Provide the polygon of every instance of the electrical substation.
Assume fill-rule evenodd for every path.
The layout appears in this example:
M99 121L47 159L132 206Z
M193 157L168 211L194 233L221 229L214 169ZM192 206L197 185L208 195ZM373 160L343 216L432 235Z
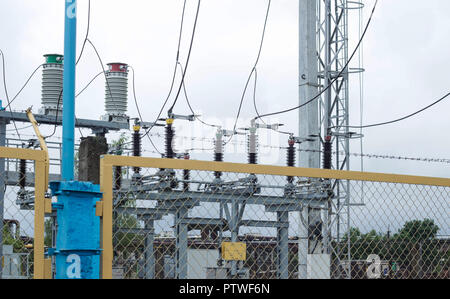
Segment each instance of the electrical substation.
M176 99L170 109L163 107L156 120L143 119L138 106L138 115L130 115L131 95L130 73L132 66L123 62L102 63L101 77L104 81L104 111L98 111L98 119L83 119L75 116L76 37L77 13L65 13L65 45L63 54L42 54L42 89L40 107L21 112L15 109L15 99L3 98L0 104L0 251L0 278L96 279L101 278L137 279L317 279L416 278L448 276L448 241L430 236L408 238L401 234L395 238L377 236L367 237L353 227L379 228L378 222L387 217L399 227L415 219L430 220L444 232L449 226L450 179L367 173L350 171L351 141L365 138L362 129L352 129L350 121L350 83L365 69L349 67L363 41L375 12L376 2L367 24L358 37L349 35L349 19L358 17L367 7L363 2L340 0L299 0L299 103L294 109L255 116L246 128L213 126L215 134L207 137L211 142L210 161L192 161L190 151L177 151L177 124L204 122L189 104L191 113L184 115L173 112L182 89L189 62L188 56ZM286 156L285 166L269 166L260 164L260 135L272 131L288 137L288 142L280 148ZM236 136L245 136L247 153L240 163L228 163L226 148ZM298 114L298 132L282 132L283 124L266 122L267 117L293 111ZM164 142L164 151L153 157L145 157L144 140L154 138L157 130ZM401 214L398 207L410 205L410 199L427 198L424 211L413 208L412 216ZM62 140L40 134L43 127L62 128ZM36 135L30 139L19 137L18 125L32 127ZM75 129L90 130L90 136L75 140ZM378 269L373 273L368 270L376 258ZM126 137L118 141L110 137L113 132ZM67 1L66 12L71 10L77 1ZM160 108L153 104L147 107L156 115ZM355 50L350 45L350 39L359 40ZM266 23L272 3L268 0ZM85 44L93 45L86 35ZM197 17L202 0L198 0Z

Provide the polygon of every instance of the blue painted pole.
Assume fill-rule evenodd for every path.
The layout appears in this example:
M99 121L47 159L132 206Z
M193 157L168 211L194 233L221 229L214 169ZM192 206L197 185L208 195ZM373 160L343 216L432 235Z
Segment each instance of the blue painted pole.
M75 125L75 93L76 71L76 43L77 21L77 0L65 0L65 30L64 53L64 70L63 93L63 135L62 158L62 170L61 168L62 181L74 181L74 175Z

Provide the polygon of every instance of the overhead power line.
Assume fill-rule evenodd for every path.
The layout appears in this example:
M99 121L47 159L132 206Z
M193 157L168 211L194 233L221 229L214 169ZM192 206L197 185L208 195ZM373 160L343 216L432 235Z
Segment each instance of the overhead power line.
M348 126L345 128L362 129L383 126L392 124L403 121L407 119L411 118L425 111L442 102L450 96L450 93L447 93L447 94L438 100L431 104L413 113L401 118L395 120L374 124L370 125L356 126Z
M185 16L187 0L184 0L184 2L181 17L181 21L179 33L177 49L175 63L171 85L167 96L164 102L154 123L158 122L172 94L175 83L178 67L180 55L181 44L183 32ZM151 127L147 129L145 133L141 138L141 140L147 136L152 130L154 126L151 126Z
M44 64L40 64L33 72L28 78L24 85L23 85L19 91L8 104L5 108L6 109L8 109L15 101L26 87L37 72L43 65Z
M86 44L89 36L90 30L91 12L91 0L89 0L88 3L88 16L87 29L86 34L80 54L76 62L76 65L78 65L78 64L81 59L83 55Z
M133 89L133 94L134 100L139 117L142 123L143 122L144 122L139 106L136 95L135 84L135 71L133 67L131 66L129 67L132 69L133 77L132 83ZM146 137L147 136L154 149L161 155L163 154L158 150L158 149L151 138L147 133Z
M8 104L9 110L12 117L12 112L11 103L8 92L6 80L6 72L5 59L3 51L0 48L0 53L2 57L2 67L3 81L3 85L5 94ZM14 119L13 120L13 124L17 133L17 134L20 139L20 134L16 123Z
M364 31L355 49L347 62L343 68L339 73L332 81L329 85L324 88L320 93L305 103L296 107L280 111L266 114L257 117L254 119L262 119L260 118L283 114L298 110L310 104L316 100L329 89L333 86L333 85L343 74L343 73L347 71L348 67L361 45L372 21L378 2L378 0L376 0L369 19L366 26Z
M195 113L194 109L193 109L187 94L186 85L184 81L183 83L183 88L186 101L189 108L192 114L194 115L195 119L206 126L212 127L214 128L218 128L221 126L210 124L204 121ZM184 73L184 71L182 66L181 63L178 63L179 66L182 73L183 75Z
M257 70L256 69L260 59L264 43L268 20L270 12L271 4L271 0L269 0L267 7L263 30L261 39L258 54L255 63L250 73L243 91L240 102L236 119L234 124L233 131L236 131L237 123L238 123L246 93L251 80L254 74L257 76L256 74ZM233 138L234 136L233 134L225 144L229 143ZM258 79L255 79L255 86L256 84L256 80Z
M194 41L195 39L195 35L197 27L198 19L200 11L201 1L202 0L198 0L197 10L195 18L191 40L187 58L186 63L184 69L185 71L183 72L181 82L175 99L173 104L170 108L169 111L169 115L173 110L177 102L183 87L184 82L186 74L188 70L190 60Z

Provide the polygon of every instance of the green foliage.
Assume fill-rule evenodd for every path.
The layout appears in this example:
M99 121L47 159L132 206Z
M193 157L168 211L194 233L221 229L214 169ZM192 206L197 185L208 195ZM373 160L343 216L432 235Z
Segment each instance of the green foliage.
M424 220L415 220L407 222L394 236L389 236L384 234L378 233L374 230L364 234L357 228L351 228L349 232L351 253L352 260L366 260L369 255L374 254L378 255L382 260L394 262L403 268L413 269L415 261L420 258L424 269L428 271L440 272L449 262L449 253L444 254L439 252L439 244L436 238L439 228L432 220L426 219ZM341 254L341 259L345 260L348 252L347 244L348 236L345 236L340 244Z
M439 226L435 225L434 221L429 219L425 219L424 221L415 220L406 223L403 228L398 231L400 232L393 237L396 238L408 240L413 242L428 241L435 239L438 231L439 231Z
M121 134L118 140L112 141L111 145L111 149L112 148L117 150L117 155L122 155L123 152L122 148L124 144L128 142L129 138L125 133L121 133Z
M44 245L47 247L52 247L52 226L53 222L51 219L50 219L45 220L44 228L45 226L44 233Z
M14 252L23 252L25 249L25 245L23 241L19 239L16 239L15 237L8 226L6 224L3 228L3 245L8 245L13 246Z

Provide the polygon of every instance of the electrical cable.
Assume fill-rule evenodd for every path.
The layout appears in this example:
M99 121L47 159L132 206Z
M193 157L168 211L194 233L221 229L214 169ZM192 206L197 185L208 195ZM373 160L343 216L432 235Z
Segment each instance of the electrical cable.
M105 76L106 84L108 88L108 92L110 93L111 98L114 98L112 92L110 85L108 81L108 79L106 75L106 71L102 60L100 55L95 46L88 37L86 40L87 40L94 50L99 61L104 75Z
M260 117L259 111L257 107L256 95L257 85L258 75L256 67L255 69L255 79L253 95L253 102L255 111L258 117L259 115ZM293 134L289 132L284 132L279 130L271 129L274 131L282 135L289 135L289 136L293 135ZM266 126L267 124L261 117L260 119Z
M135 72L133 67L131 66L129 67L132 69L133 77L132 83L133 87L133 94L134 100L137 110L141 122L144 122L140 109L138 103L136 95L135 86ZM163 154L158 150L158 149L151 138L147 133L146 137L147 136L154 149L161 155Z
M280 111L272 113L265 114L254 119L259 119L263 117L267 117L277 115L288 113L302 108L310 104L316 100L329 89L333 86L333 85L342 75L347 69L350 63L354 57L362 43L371 23L379 0L376 0L369 19L366 26L364 31L355 49L347 62L343 68L327 87L323 89L320 93L305 103L296 107Z
M44 139L45 140L53 137L56 133L57 126L58 122L58 117L60 104L62 97L63 93L63 89L62 89L59 95L57 105L55 119L54 128L52 134L48 135L50 136L45 136Z
M172 80L169 92L159 113L154 123L156 123L160 118L172 94L173 88L175 83L178 67L180 53L181 43L184 25L185 12L187 0L184 0L184 3L182 11L181 21L179 35L178 42L176 59L174 71ZM145 133L141 138L142 139L148 135L151 131L153 129L154 125L147 129Z
M198 0L197 12L196 13L195 20L192 33L190 45L186 62L184 70L186 70L185 71L182 76L181 82L176 96L174 102L168 112L171 114L177 102L181 92L184 82L185 78L188 68L191 56L193 45L195 39L195 35L197 27L198 20L200 9L201 4L201 0Z
M362 129L370 128L388 125L402 121L413 117L429 109L438 104L446 99L450 96L450 93L447 93L447 94L435 102L413 113L401 118L395 120L374 124L370 125L358 126L344 126L345 128Z
M252 77L255 72L261 56L262 50L264 43L267 26L271 5L271 0L269 0L267 9L265 19L262 36L258 53L257 58L248 78L241 98L239 107L235 122L233 129L233 131L236 131L237 124L240 116L243 104L248 87ZM226 145L227 144L233 139L234 135L232 135L227 142L223 143Z
M91 11L91 0L89 0L88 3L88 19L86 35L84 40L83 45L78 58L76 62L76 64L77 66L79 62L83 55L87 40L89 36L90 30Z
M76 98L80 96L86 89L87 91L87 89L99 76L103 74L103 72L98 73L84 88L74 97Z
M8 104L9 110L12 117L13 115L12 109L11 107L11 103L8 92L7 87L6 78L6 74L5 59L3 51L0 48L0 53L2 57L2 67L3 81L3 85L5 94ZM19 131L17 127L17 125L14 119L11 120L13 120L13 124L17 133L18 137L21 139Z
M192 107L188 97L185 84L186 83L184 80L183 84L183 88L186 101L187 104L192 114L194 115L195 119L206 126L212 127L215 128L220 128L220 126L207 123L204 121L198 116L197 116ZM181 63L178 63L179 66L181 70L182 74L184 74L184 71L182 66Z
M14 103L14 102L19 96L37 72L43 65L44 64L42 64L38 66L28 78L24 85L22 87L19 91L13 98L10 102L5 108L5 109L10 108L8 107Z

